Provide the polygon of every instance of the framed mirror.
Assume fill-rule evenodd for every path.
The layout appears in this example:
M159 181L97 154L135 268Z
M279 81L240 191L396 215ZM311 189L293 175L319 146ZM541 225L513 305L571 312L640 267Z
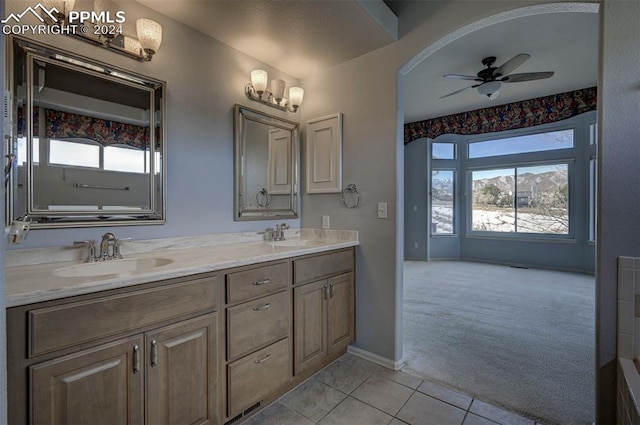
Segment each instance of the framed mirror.
M160 224L165 222L166 157L164 83L19 37L11 37L9 50L9 110L13 132L6 150L13 158L12 168L5 170L7 221L23 217L32 221L32 227L71 227L140 224Z
M295 123L236 104L234 110L234 137L235 141L234 158L235 169L234 202L234 217L235 221L292 218L298 217L299 125Z

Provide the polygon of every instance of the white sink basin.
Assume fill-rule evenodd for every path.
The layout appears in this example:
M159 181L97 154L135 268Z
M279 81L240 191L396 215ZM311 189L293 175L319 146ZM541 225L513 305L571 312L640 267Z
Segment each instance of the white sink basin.
M271 242L271 245L275 247L302 247L307 245L309 241L304 239L291 239L293 240L275 241Z
M107 275L114 275L139 273L153 270L155 268L167 265L173 263L173 260L165 258L144 258L140 259L127 259L90 263L86 263L55 269L54 274L60 277L93 277Z

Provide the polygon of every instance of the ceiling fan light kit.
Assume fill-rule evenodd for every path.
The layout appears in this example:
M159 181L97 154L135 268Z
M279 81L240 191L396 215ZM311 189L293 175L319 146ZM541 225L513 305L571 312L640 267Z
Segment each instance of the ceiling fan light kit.
M486 57L482 60L482 64L487 67L478 72L475 76L456 74L448 74L444 75L445 78L466 80L476 82L476 84L460 89L442 96L439 98L441 99L458 94L473 88L477 88L478 93L488 97L492 100L499 98L502 83L512 83L537 80L549 78L554 75L554 72L536 72L513 74L511 73L530 58L530 54L520 53L498 67L492 67L496 60L495 56Z

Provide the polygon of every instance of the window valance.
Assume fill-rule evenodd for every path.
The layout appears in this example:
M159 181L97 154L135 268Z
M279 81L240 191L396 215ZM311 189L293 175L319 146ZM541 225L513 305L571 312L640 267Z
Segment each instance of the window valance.
M123 123L111 120L107 120L83 115L55 110L46 108L46 137L62 139L67 138L83 138L90 139L104 146L116 144L126 145L140 149L144 149L148 146L149 134L149 128L132 124ZM18 108L18 135L24 135L26 121L23 116L24 112L23 108ZM35 107L33 115L34 136L39 136L40 120L39 108Z
M597 87L583 89L527 100L430 119L404 124L404 143L406 144L420 138L429 138L433 139L443 134L473 135L530 127L562 120L597 109Z

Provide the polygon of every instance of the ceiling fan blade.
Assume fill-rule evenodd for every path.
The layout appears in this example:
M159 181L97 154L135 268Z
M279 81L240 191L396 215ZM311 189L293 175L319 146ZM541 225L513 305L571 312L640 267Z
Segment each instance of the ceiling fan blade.
M476 81L483 81L480 79L476 76L472 76L456 74L447 74L442 77L448 78L465 80Z
M532 72L530 73L526 73L512 74L505 77L500 80L502 82L509 83L529 81L549 78L554 75L554 72Z
M441 99L452 96L465 91L472 88L478 87L480 85L473 85L455 91L440 97L439 99Z
M515 56L500 66L494 71L494 75L500 74L504 76L509 74L513 71L520 66L530 58L530 54L522 53Z

